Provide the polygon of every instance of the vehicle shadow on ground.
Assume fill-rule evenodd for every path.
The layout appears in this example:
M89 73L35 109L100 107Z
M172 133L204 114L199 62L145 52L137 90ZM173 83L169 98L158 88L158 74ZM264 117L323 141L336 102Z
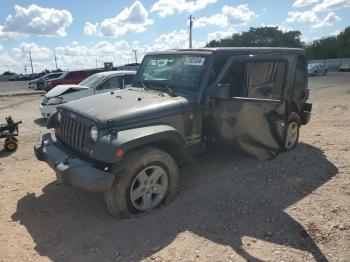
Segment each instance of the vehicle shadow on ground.
M14 153L16 152L14 151L10 152L5 149L1 149L0 152L0 158L7 157L13 154ZM1 143L0 145L1 147Z
M289 206L302 199L336 175L337 169L325 156L321 150L306 144L299 144L295 150L281 155L272 161L261 161L237 155L210 152L198 157L195 165L181 169L182 179L181 192L173 203L166 207L157 210L147 215L130 219L118 220L110 217L100 195L91 194L51 183L44 188L42 195L29 194L18 201L17 210L12 216L13 221L19 221L28 230L36 244L35 250L41 255L55 261L65 260L76 261L104 261L108 260L138 261L171 244L180 233L187 231L219 244L229 246L242 257L250 261L261 261L248 252L243 245L242 238L246 236L308 252L318 261L327 261L313 240L299 223L284 211Z
M34 120L34 123L37 125L44 127L46 127L47 122L47 118L38 118Z

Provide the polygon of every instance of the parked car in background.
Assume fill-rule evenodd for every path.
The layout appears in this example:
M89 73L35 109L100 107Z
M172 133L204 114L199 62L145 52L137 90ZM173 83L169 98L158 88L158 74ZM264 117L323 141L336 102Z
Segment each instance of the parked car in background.
M61 76L59 78L47 81L45 85L45 91L47 92L54 88L54 87L58 85L71 84L78 84L85 79L90 76L96 73L98 73L104 71L101 69L89 69L87 70L82 70L70 71L65 73Z
M28 87L35 90L44 89L45 83L45 82L49 80L58 78L59 77L65 73L63 72L57 72L53 73L50 73L43 76L30 81L29 80Z
M328 71L328 67L326 65L319 63L315 63L313 64L309 64L308 67L308 74L309 76L313 76L326 75Z
M343 64L339 67L338 71L341 72L350 72L350 64Z
M43 98L43 100L39 107L41 114L42 118L47 118L56 111L57 105L85 97L97 94L106 92L117 89L122 89L130 86L133 79L136 73L135 71L108 71L94 74L84 80L77 85L73 85L69 84L65 85L59 85L54 88L47 93Z

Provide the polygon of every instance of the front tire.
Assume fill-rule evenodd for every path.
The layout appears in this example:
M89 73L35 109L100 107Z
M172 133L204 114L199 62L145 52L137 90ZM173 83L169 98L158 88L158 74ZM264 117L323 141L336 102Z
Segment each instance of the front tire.
M285 142L284 145L284 149L287 151L289 151L293 149L297 146L299 137L299 131L301 124L301 119L299 115L297 113L293 112L289 115Z
M170 203L175 197L177 192L179 181L179 174L177 165L174 159L167 153L154 147L145 147L133 151L126 155L120 164L116 165L111 168L111 172L117 176L111 189L105 193L105 201L110 213L114 216L121 218L131 217L139 214L146 213L164 204Z

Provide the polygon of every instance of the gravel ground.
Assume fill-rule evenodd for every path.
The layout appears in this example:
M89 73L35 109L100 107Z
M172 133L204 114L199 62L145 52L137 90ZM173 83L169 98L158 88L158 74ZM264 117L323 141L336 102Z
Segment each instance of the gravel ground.
M21 94L32 93L36 93L40 94L45 92L42 91L36 91L32 89L28 88L28 81L11 81L1 82L0 80L0 97L3 96L15 95L20 93Z
M223 261L350 261L350 107L350 73L331 73L326 76L310 78L311 97L314 107L311 123L301 129L300 143L295 150L282 154L272 161L261 161L238 155L208 152L197 158L194 165L181 168L182 182L180 193L173 203L148 215L126 220L117 220L109 216L101 195L87 193L55 183L54 172L44 163L35 160L32 147L40 132L45 131L38 109L40 96L0 98L0 122L6 115L12 114L15 120L23 120L20 130L20 148L12 155L0 152L0 261Z

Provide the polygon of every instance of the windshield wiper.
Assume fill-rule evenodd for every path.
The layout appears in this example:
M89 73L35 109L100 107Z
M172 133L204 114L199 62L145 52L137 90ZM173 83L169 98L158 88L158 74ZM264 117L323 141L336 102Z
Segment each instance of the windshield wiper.
M167 84L157 83L152 83L154 82L150 83L148 82L146 83L150 85L147 86L147 88L159 91L162 91L168 93L170 96L175 97L177 96L173 90L173 89L168 86Z

